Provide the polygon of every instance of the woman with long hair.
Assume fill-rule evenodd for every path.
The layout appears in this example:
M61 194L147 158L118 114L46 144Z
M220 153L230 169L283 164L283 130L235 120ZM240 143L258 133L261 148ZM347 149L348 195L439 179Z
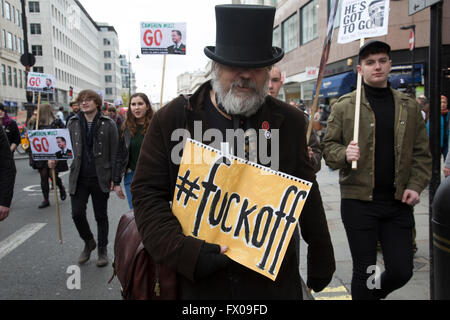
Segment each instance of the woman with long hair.
M0 105L0 125L4 127L4 130L8 138L9 143L11 152L14 153L16 149L20 143L20 133L16 122L10 118L8 112L7 114L6 108L1 102Z
M31 159L30 162L31 166L39 171L41 180L41 188L43 195L44 199L42 203L38 206L39 209L44 208L50 206L49 199L49 178L51 178L49 165L49 161L44 160L40 161L35 161ZM49 104L45 104L40 106L38 114L39 121L37 130L48 129L59 129L66 128L64 124L60 119L55 117L53 113L52 108ZM61 172L68 171L67 160L57 161L55 171L56 183L60 191L60 198L64 201L67 197L65 188L63 185L62 180L58 177L58 173Z
M126 115L126 119L121 128L120 140L120 144L116 158L116 162L114 178L114 190L119 198L124 199L125 197L120 185L123 176L124 180L124 185L130 209L133 209L130 187L133 178L141 147L146 131L149 125L154 112L153 111L148 97L143 93L136 93L131 96L129 106Z

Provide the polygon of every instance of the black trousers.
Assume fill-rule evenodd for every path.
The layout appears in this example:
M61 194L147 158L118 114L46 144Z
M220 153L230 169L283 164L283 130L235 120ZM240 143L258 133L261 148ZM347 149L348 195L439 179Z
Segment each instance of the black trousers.
M88 178L84 177L79 177L75 194L71 195L72 215L75 225L82 239L86 241L94 238L89 225L86 214L87 205L89 196L91 196L98 233L98 247L106 247L108 243L108 237L109 225L107 211L107 205L109 197L109 193L104 193L100 188L97 177Z
M412 207L399 201L363 201L348 199L341 199L341 215L347 235L353 262L353 269L351 289L353 300L371 300L384 298L393 291L405 285L413 275L413 254L412 235L415 222ZM377 251L377 241L380 241L385 266L385 270L378 281L375 277Z
M41 189L45 200L49 200L49 178L53 177L52 176L51 173L51 169L47 168L40 168L39 170L41 181ZM62 181L59 177L57 171L55 172L56 184L60 190L64 189L64 187Z

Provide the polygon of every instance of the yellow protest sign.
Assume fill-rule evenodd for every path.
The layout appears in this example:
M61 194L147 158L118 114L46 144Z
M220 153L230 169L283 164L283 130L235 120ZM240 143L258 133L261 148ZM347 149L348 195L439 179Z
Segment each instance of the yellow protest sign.
M259 165L233 156L225 155L217 150L193 140L187 139L180 166L171 209L182 225L183 233L212 243L229 246L227 255L235 261L275 281L289 243L310 190L312 183Z

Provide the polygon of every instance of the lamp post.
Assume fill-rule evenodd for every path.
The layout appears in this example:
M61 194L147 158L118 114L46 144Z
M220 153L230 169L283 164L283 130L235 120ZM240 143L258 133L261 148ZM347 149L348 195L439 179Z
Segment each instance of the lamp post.
M412 58L411 73L411 88L413 91L411 92L415 94L415 85L414 87L415 79L415 73L414 62L415 58L414 54L415 44L415 29L416 25L414 23L413 25L405 26L400 27L401 30L411 30L411 34L412 33L409 40L410 42L410 49ZM412 40L412 45L411 43Z
M131 77L132 73L131 72L131 68L130 53L128 56L128 82L129 100L131 97ZM140 56L138 55L136 55L136 59L140 59Z

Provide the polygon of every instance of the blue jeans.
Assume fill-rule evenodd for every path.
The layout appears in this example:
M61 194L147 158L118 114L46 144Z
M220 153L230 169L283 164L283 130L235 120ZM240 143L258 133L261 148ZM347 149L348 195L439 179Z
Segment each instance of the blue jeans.
M132 200L132 196L130 190L130 186L134 175L134 171L132 171L127 173L126 173L124 177L124 184L126 195L130 209L133 209Z

